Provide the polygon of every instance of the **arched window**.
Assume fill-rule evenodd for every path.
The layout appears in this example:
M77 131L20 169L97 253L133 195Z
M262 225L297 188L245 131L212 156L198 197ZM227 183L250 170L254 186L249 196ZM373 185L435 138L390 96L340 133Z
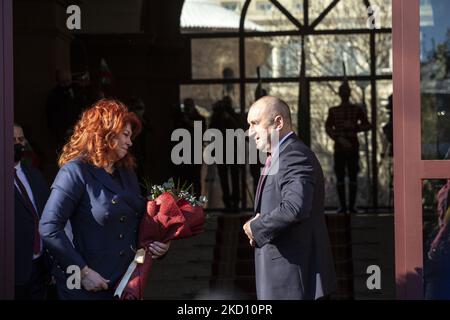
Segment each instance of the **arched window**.
M359 206L368 208L391 207L393 202L391 187L392 182L391 159L385 155L387 142L382 127L389 122L388 98L392 91L391 0L211 0L186 0L181 14L181 34L190 39L192 68L190 79L182 83L180 90L181 98L190 97L196 98L197 104L207 110L211 110L213 103L221 98L225 88L234 88L229 91L237 111L244 114L255 99L255 91L259 82L272 95L281 97L290 105L296 131L318 156L323 166L327 184L327 207L334 207L337 203L334 188L333 158L332 154L333 142L325 133L324 123L330 107L339 104L337 89L344 78L343 63L352 92L352 102L364 106L369 119L375 125L373 130L359 136L361 145L359 183L361 191L358 198ZM232 70L225 78L223 70ZM260 78L256 75L259 67Z

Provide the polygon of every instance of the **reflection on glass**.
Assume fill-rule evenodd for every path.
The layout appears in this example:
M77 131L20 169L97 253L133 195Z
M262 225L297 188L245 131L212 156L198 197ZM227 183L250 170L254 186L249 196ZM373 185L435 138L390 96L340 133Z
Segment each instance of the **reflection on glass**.
M392 74L392 67L393 63L392 56L392 35L383 33L384 34L376 34L375 38L376 40L376 71L377 75L387 75Z
M319 29L336 29L367 28L368 12L364 2L360 0L340 0L317 27ZM379 19L380 27L383 28L390 28L392 25L392 0L372 0L368 2L372 5L376 12L377 19ZM313 23L318 16L334 1L331 0L316 0L312 1L309 1L309 15L310 23Z
M369 1L372 6L376 6L378 8L377 15L377 16L380 20L380 27L383 28L391 28L392 26L392 0L371 0Z
M234 38L222 38L218 39L191 39L192 63L192 79L218 79L222 78L229 79L239 78L239 40Z
M392 93L393 91L392 80L384 80L382 81L377 81L377 137L378 145L377 152L378 174L378 205L393 208L394 199L393 196L393 104ZM370 99L370 91L366 90L366 97Z
M306 42L306 70L308 76L322 76L343 75L343 70L342 63L345 62L346 66L347 75L370 75L370 67L369 63L370 59L369 52L370 54L369 35L315 35L307 37Z
M447 159L449 156L450 144L450 34L449 30L450 26L450 21L448 18L448 13L450 9L450 2L446 0L420 0L420 14L421 50L420 54L421 74L421 93L422 115L422 159Z
M337 207L339 204L336 188L336 181L333 156L334 152L334 144L325 131L325 123L327 119L329 108L339 105L341 101L338 94L338 89L342 82L312 82L310 86L311 93L310 97L311 105L311 147L318 157L323 169L325 178L325 191L327 195L325 205L328 207ZM362 133L358 135L359 145L359 170L357 178L358 190L356 201L356 206L370 206L371 183L368 174L368 168L370 167L371 139L371 133L367 131L367 135ZM350 81L351 95L350 102L362 106L363 98L362 91L363 89L366 93L370 92L370 85L357 84L356 82ZM365 102L367 106L370 106L370 95L366 94Z
M239 111L239 106L240 102L239 98L240 92L238 84L216 84L212 85L180 85L180 102L187 98L191 98L195 100L198 109L202 110L200 113L208 119L209 119L211 113L214 105L217 101L222 100L225 95L231 97L233 104L233 108L237 111Z
M424 272L424 286L425 298L434 300L439 299L450 299L450 228L449 224L450 218L450 180L424 180L422 193L423 201L423 210Z
M143 0L127 0L125 1L116 1L112 3L109 1L83 1L80 7L82 14L82 28L75 33L96 34L133 34L142 32L142 19L145 8Z
M334 0L317 0L315 1L309 1L308 6L309 4L308 10L309 8L309 19L311 24L333 1Z
M258 25L259 27L258 31L269 31L292 30L296 30L297 28L274 4L267 0L253 0L248 9L246 17L246 21L250 21ZM301 1L289 0L278 0L278 2L296 18L301 24L303 19L303 10L299 3Z
M278 37L250 38L246 39L246 73L247 77L257 77L257 67L260 66L261 76L264 77L270 77L274 78L285 77L298 77L300 71L301 49L300 37L290 36L282 36Z
M216 32L237 32L239 29L240 18L245 0L186 0L183 7L180 22L182 33L186 33L205 32L209 33ZM283 12L278 9L273 3L268 0L252 0L248 8L245 20L245 31L277 31L296 30L297 26L290 21ZM303 24L304 14L303 0L278 0L279 4L285 8L299 23Z
M263 89L268 93L266 94L282 98L289 106L291 111L292 117L293 127L297 133L297 123L298 103L299 87L298 83L262 83ZM252 84L246 84L246 110L248 110L255 100L255 92L257 87L257 83Z
M197 110L205 119L208 127L218 128L223 125L227 128L234 129L238 127L244 127L244 118L239 115L239 85L232 85L233 93L228 95L226 93L227 85L216 84L214 85L180 85L180 102L189 97L193 99ZM232 183L227 187L223 184L226 171L224 166L210 165L202 165L201 179L204 183L202 194L206 195L208 199L208 208L227 208L234 207L238 205L240 198L239 171L239 167L233 166L231 176ZM225 108L229 116L223 118L219 115ZM226 100L232 110L228 110L224 103ZM224 99L227 95L230 99ZM230 202L231 196L233 204ZM226 119L225 123L221 120ZM177 170L183 170L183 168ZM222 190L228 190L228 192Z
M239 30L241 12L242 6L245 1L240 0L236 1L225 1L189 0L185 0L184 3L180 19L180 29L182 33L200 33L227 32L238 32ZM249 19L246 19L244 27L246 31L253 31L262 30L262 27L258 25Z
M333 9L329 12L318 26L317 29L337 29L367 28L368 22L368 10L364 2L360 0L340 0ZM370 3L375 11L375 15L379 22L379 26L382 28L387 28L391 27L392 5L392 0L371 0ZM312 19L319 15L332 1L326 0L310 1L310 12L312 12Z

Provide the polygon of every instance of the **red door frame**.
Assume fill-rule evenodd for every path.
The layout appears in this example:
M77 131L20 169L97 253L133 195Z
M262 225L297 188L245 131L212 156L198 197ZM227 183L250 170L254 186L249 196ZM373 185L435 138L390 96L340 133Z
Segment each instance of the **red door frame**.
M393 34L394 68L393 76L394 98L394 163L395 217L396 286L398 299L423 299L422 275L423 271L422 199L422 180L427 179L445 179L450 178L450 162L438 160L421 160L421 103L420 80L420 0L393 0Z
M14 295L14 201L13 187L12 183L7 183L13 181L13 152L12 148L13 134L13 99L14 95L13 70L13 55L12 0L0 0L0 184L0 293L0 299L12 299Z

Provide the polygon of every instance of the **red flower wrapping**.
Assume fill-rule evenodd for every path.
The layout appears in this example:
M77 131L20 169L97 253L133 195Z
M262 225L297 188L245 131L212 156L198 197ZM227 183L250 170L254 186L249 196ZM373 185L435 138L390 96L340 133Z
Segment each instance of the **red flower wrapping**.
M128 280L120 296L120 300L138 300L143 299L145 287L147 283L148 277L152 264L152 259L151 254L147 249L150 243L156 241L163 242L190 237L203 232L205 217L203 208L198 206L193 206L183 198L176 201L171 193L165 192L155 200L147 202L147 211L140 223L138 243L139 248L145 249L145 258L143 263L138 263ZM119 285L124 281L125 275Z

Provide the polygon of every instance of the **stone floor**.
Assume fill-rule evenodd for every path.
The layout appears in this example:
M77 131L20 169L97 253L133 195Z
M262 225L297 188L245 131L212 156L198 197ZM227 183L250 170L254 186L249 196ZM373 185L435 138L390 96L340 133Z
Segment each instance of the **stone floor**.
M248 245L242 230L242 225L250 217L250 213L242 214L225 215L218 213L210 213L206 223L205 232L193 238L173 241L169 253L164 259L155 262L146 291L145 299L255 299L253 251ZM333 214L327 214L327 218L338 277L339 290L333 298L338 299L393 299L395 295L394 258L394 227L392 214L358 214L347 218ZM381 270L381 290L368 290L366 283L369 276L366 272L369 265L378 265ZM351 234L347 231L351 225Z

